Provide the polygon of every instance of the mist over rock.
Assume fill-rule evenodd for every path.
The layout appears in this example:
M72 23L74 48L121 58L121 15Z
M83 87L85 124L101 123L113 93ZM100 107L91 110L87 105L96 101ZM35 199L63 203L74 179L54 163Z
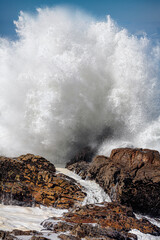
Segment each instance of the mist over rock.
M74 156L78 150L88 146L99 148L99 154L106 155L106 149L109 151L118 146L130 146L154 148L159 150L160 142L159 143L160 109L159 99L160 94L159 79L160 47L145 37L139 37L132 35L125 29L118 26L110 16L103 20L98 20L79 11L72 11L65 8L56 7L52 8L37 9L37 13L31 15L21 11L18 20L14 22L16 26L17 40L12 41L0 37L0 113L0 155L11 156L17 156L30 152L34 154L38 153L54 163L65 163Z
M89 147L84 147L82 150L78 151L76 155L68 162L66 164L66 168L68 168L68 166L78 162L83 162L81 161L87 162L91 162L94 155L95 155L96 151L96 149L94 149L88 146Z

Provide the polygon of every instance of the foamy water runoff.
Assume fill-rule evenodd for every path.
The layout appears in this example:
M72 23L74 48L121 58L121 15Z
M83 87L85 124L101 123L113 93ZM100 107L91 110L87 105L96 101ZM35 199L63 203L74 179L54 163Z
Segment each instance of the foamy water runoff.
M119 27L109 16L103 21L99 21L81 12L58 7L51 9L37 9L37 15L32 15L21 12L18 19L15 23L18 38L15 42L0 37L0 140L0 155L15 156L29 152L42 155L53 162L66 162L79 149L87 145L99 146L99 153L108 154L113 147L129 146L155 148L160 151L160 108L159 99L160 95L159 78L159 72L160 50L159 43L155 44L145 36L138 37L130 34L126 29Z
M84 189L87 194L87 195L84 200L82 204L83 205L89 204L100 203L105 201L107 202L111 202L111 200L108 194L106 194L102 188L94 181L86 180L82 180L81 177L65 168L57 168L57 171L61 172L66 175L76 180Z
M0 230L12 231L13 229L28 230L34 230L41 231L47 238L55 240L58 239L58 234L51 234L46 232L41 224L45 220L52 217L60 217L63 213L69 210L64 210L52 208L49 208L41 206L40 208L36 207L31 208L31 207L8 206L0 204ZM104 193L103 189L97 184L93 181L86 180L82 180L78 175L66 169L62 168L58 168L57 171L69 176L75 179L79 183L83 186L84 190L87 194L87 195L82 205L93 203L99 203L105 201L111 201L108 195ZM129 232L135 233L138 237L138 240L157 240L160 238L148 234L144 234L137 230L133 230ZM160 222L154 219L148 218L152 223L160 227ZM18 239L27 240L23 237L19 236ZM136 214L137 218L141 218L141 215L137 215ZM56 224L55 220L52 221Z
M36 207L27 207L11 206L7 206L0 204L0 229L2 230L6 230L10 231L14 229L27 230L35 230L40 231L44 228L39 224L50 217L57 217L62 216L63 213L68 211L69 210L64 210L53 208L49 208L41 206L40 208ZM83 205L93 203L99 203L105 201L110 201L109 197L100 186L93 181L86 180L86 181L81 179L78 175L64 168L57 168L57 172L60 172L73 178L79 183L83 186L84 190L87 194L86 198L84 200Z
M62 210L53 208L49 208L41 206L40 208L38 207L22 207L10 205L4 205L0 204L0 229L3 230L10 231L14 229L27 230L35 230L40 231L44 228L40 225L42 223L41 222L50 217L58 216L62 216L63 213L67 211L68 210Z

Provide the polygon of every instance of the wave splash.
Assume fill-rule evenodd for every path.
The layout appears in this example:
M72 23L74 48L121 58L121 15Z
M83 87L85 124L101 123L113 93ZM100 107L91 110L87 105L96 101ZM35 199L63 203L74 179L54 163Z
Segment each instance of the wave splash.
M154 44L144 36L140 38L129 34L126 29L121 28L108 16L106 21L98 21L91 17L78 11L73 12L67 9L57 7L50 9L38 9L36 16L21 12L18 21L15 22L18 40L12 41L2 38L0 40L0 81L1 85L0 92L0 155L13 156L29 152L42 155L53 162L66 162L78 149L88 145L95 146L99 145L99 153L107 154L111 148L116 147L132 145L136 147L146 147L160 149L160 106L159 101L160 93L159 78L160 46Z

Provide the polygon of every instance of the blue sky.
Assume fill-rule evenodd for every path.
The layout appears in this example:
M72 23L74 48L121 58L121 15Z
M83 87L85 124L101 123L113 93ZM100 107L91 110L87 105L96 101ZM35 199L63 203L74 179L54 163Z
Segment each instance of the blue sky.
M128 29L132 33L136 33L145 31L151 38L160 38L160 0L0 0L0 37L8 37L12 39L16 38L15 28L12 20L17 20L20 10L34 13L36 8L41 7L59 5L70 5L75 7L80 8L85 11L99 19L104 19L106 15L110 15L119 25Z

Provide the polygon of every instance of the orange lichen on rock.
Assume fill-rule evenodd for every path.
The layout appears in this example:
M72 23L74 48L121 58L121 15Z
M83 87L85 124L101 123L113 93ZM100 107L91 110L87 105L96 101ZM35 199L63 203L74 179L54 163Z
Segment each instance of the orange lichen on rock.
M83 192L81 186L74 181L76 180L68 179L63 175L57 175L54 165L42 157L31 154L26 154L28 155L23 155L17 158L12 158L0 157L0 200L5 204L9 204L22 205L29 206L42 204L48 206L52 206L62 208L67 208L71 207L76 203L83 201L86 194Z

